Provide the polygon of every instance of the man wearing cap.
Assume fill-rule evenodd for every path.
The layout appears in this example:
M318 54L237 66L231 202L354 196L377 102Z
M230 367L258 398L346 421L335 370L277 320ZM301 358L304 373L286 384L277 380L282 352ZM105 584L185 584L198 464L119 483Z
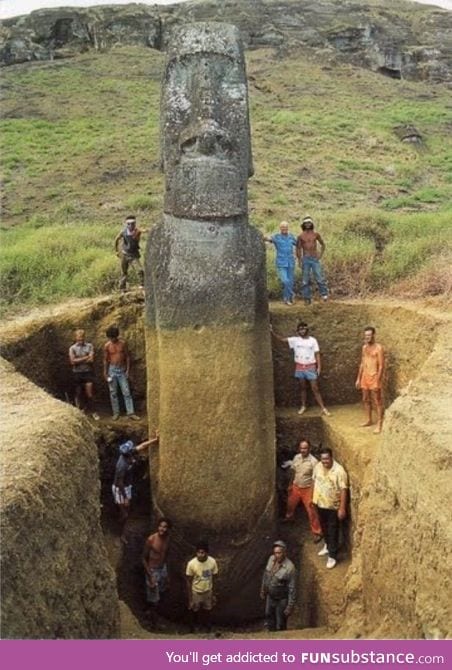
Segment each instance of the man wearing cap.
M283 300L286 305L293 305L294 293L295 257L294 252L297 242L295 236L289 232L288 222L284 221L280 225L280 233L270 236L264 236L264 241L274 244L276 251L276 267L278 275L283 285Z
M119 450L120 454L116 464L112 491L115 504L118 504L121 528L121 541L126 544L125 527L129 512L130 504L132 497L133 470L136 463L136 457L147 450L150 445L158 443L158 433L156 433L156 437L145 441L136 446L131 439L120 445Z
M301 265L302 273L302 294L306 305L310 304L312 295L310 281L311 272L317 284L322 301L328 301L328 289L320 260L325 250L325 244L320 234L314 230L314 223L311 217L307 216L303 220L301 224L302 232L297 238L296 247L296 255Z
M265 628L269 631L279 631L287 629L287 619L293 610L296 598L296 574L294 565L286 556L287 547L284 541L278 540L273 543L273 552L268 561L263 577L261 589L261 598L265 600Z
M121 277L119 286L120 290L125 291L127 287L127 281L128 271L131 266L136 266L140 284L140 288L144 288L144 270L140 258L140 246L139 248L141 234L145 233L145 230L140 230L136 225L136 218L133 214L126 218L124 227L115 239L115 251L121 262ZM122 247L119 251L119 243L122 242Z

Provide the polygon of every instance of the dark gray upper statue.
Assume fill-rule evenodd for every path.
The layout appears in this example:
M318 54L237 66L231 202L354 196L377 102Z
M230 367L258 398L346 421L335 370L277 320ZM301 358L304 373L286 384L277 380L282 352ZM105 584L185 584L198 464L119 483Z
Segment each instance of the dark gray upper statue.
M247 178L252 175L252 165L247 90L244 57L238 30L232 25L216 23L189 24L179 30L169 46L161 106L162 167L166 177L164 212L179 217L193 219L216 219L247 215Z

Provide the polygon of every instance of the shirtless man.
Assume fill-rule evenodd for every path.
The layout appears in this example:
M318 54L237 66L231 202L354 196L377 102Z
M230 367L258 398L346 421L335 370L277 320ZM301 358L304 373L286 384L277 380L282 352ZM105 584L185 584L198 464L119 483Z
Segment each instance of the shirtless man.
M149 607L148 613L153 619L155 614L152 608L160 601L161 595L168 587L168 575L166 563L166 557L168 552L169 542L169 535L172 524L169 519L162 517L157 521L157 531L148 537L145 543L143 555L143 565L145 570L146 588L146 599Z
M108 384L114 421L119 418L119 408L118 387L120 388L123 396L126 412L128 417L134 420L139 420L139 418L134 412L134 406L131 394L128 380L130 364L130 358L126 342L119 338L119 329L115 326L110 326L106 331L106 335L109 339L104 346L104 379Z
M379 434L382 429L383 417L384 411L382 393L382 383L385 363L384 358L384 350L382 346L375 342L375 328L370 326L364 329L364 344L362 348L362 355L357 377L356 382L356 388L361 389L363 402L366 414L366 421L361 425L364 427L372 426L372 401L374 402L377 414L377 423L374 433Z
M320 295L323 301L328 301L328 290L322 267L320 260L325 250L325 244L320 234L314 231L314 221L308 216L303 219L301 226L303 232L297 237L296 251L296 255L301 265L302 273L302 293L305 304L310 304L312 295L311 291L310 278L312 272L317 283ZM320 246L320 251L317 247Z

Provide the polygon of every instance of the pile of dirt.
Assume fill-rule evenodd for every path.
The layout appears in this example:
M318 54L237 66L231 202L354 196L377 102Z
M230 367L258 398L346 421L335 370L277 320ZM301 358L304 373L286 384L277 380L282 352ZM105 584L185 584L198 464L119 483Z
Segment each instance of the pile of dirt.
M1 496L2 538L1 567L2 615L2 635L6 638L112 638L118 635L118 600L114 574L107 560L100 524L100 487L96 447L89 423L78 411L48 395L15 371L11 364L1 361L2 389L2 412L1 451L2 461Z

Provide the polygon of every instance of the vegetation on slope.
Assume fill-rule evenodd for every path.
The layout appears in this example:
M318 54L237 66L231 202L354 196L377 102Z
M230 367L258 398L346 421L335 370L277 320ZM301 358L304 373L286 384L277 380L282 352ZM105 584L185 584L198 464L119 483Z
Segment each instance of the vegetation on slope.
M410 295L436 294L451 290L450 261L452 205L450 94L442 85L392 80L368 71L329 62L326 54L300 51L275 60L274 51L264 50L248 53L248 64L255 175L250 181L250 221L265 233L275 230L284 218L298 235L300 218L310 213L328 244L325 265L334 296L393 291ZM161 217L163 180L159 170L159 99L163 54L136 47L121 47L106 53L87 53L71 60L6 68L2 78L3 118L1 125L3 176L2 257L1 261L2 303L8 312L22 305L49 303L71 296L90 296L117 288L118 262L113 252L113 241L127 213L136 213L141 227L150 227ZM424 139L420 146L400 141L394 129L403 124L413 125ZM269 294L280 294L269 250Z

